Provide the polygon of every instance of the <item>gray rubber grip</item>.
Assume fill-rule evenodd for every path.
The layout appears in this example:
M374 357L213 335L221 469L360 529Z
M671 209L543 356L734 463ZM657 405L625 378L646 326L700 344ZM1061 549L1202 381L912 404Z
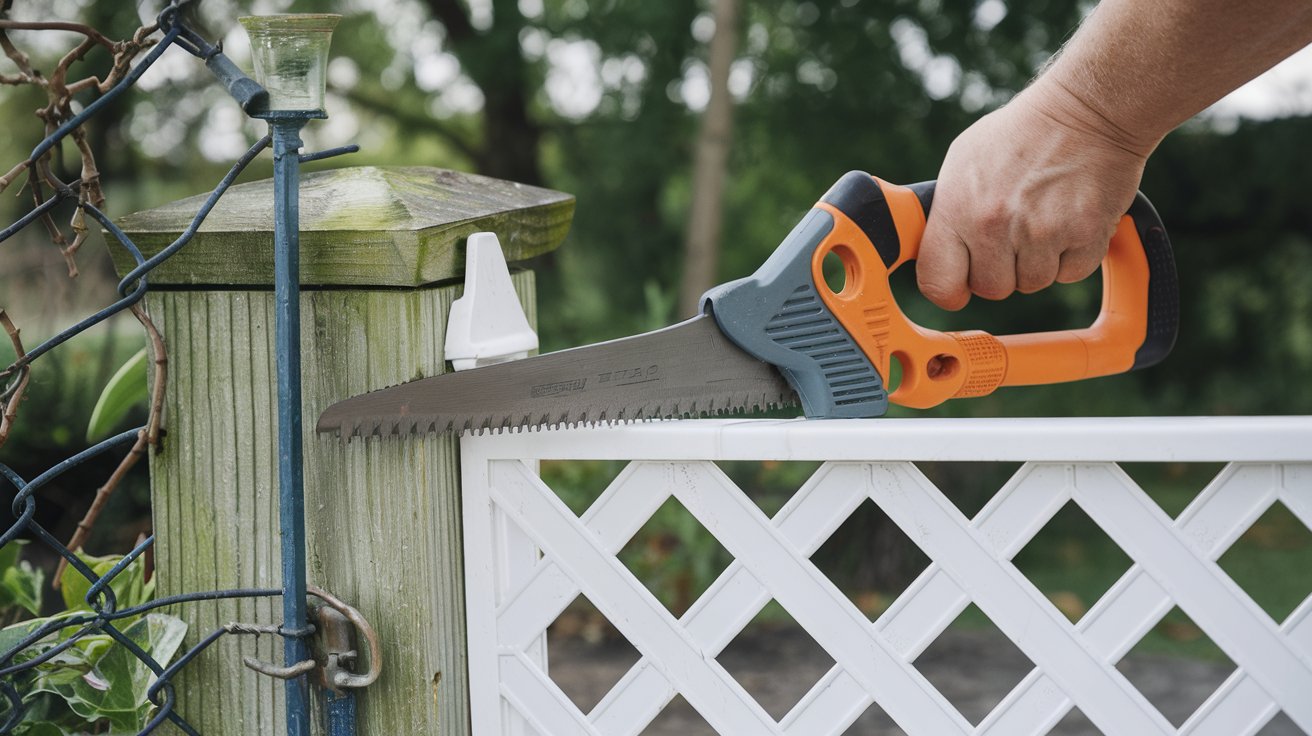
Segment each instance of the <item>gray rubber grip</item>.
M702 296L702 311L711 314L723 332L744 351L777 367L800 398L807 418L850 418L882 416L888 408L887 392L877 370L821 299L811 273L812 254L834 227L830 213L814 208L752 276L717 286Z

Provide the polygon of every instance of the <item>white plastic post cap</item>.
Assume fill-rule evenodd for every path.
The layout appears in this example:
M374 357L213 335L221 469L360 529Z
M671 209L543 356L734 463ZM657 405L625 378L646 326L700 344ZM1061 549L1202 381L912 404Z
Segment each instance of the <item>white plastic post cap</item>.
M467 241L464 295L452 303L445 340L445 354L457 371L524 358L539 345L537 334L529 325L512 284L506 262L496 235L488 232L472 234Z

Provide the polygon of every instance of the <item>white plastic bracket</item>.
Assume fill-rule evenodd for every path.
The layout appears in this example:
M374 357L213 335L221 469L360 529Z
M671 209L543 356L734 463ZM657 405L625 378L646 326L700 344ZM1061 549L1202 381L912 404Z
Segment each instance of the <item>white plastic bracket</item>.
M521 359L539 346L537 334L530 326L513 287L506 262L496 235L488 231L470 235L467 245L464 294L452 304L446 332L445 355L457 371Z

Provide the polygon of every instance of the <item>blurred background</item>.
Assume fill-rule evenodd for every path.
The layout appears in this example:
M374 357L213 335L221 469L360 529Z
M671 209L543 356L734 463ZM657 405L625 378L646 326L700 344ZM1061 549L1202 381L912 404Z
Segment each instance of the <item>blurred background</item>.
M538 272L540 333L546 351L662 327L684 316L703 287L751 273L834 180L854 168L903 184L933 178L954 135L1021 89L1094 4L1053 0L748 0L602 0L201 0L195 17L240 65L250 65L238 15L283 12L336 12L345 15L333 39L327 121L306 128L307 149L359 143L360 154L316 166L401 164L449 167L559 189L578 196L574 228L560 251L529 265ZM1142 186L1166 222L1178 259L1182 304L1180 341L1164 364L1135 374L1052 387L1013 389L920 412L893 409L893 416L1026 416L1312 414L1312 208L1308 199L1312 112L1312 55L1307 50L1194 119L1166 139L1149 163ZM113 217L207 190L264 129L245 118L194 58L175 49L88 129ZM84 448L90 407L112 373L145 342L131 319L102 326L36 364L26 408L0 459L27 475ZM113 275L99 235L82 250L75 282L42 232L30 227L0 252L0 299L30 344L113 300ZM1114 544L1072 505L1016 561L1074 619L1130 564ZM926 563L870 503L815 558L874 616ZM1099 309L1098 279L945 314L917 295L909 268L897 281L899 301L914 320L933 328L1021 332L1084 326ZM685 608L727 563L727 556L680 507L663 510L625 550L625 560L673 609ZM1266 515L1222 562L1279 621L1312 585L1312 536L1281 507ZM155 17L160 1L14 0L10 18L81 20L119 40ZM44 133L33 111L45 101L35 89L0 86L0 170L19 162ZM144 468L137 468L92 540L92 553L121 552L150 524ZM925 469L970 515L1005 481L1014 466L941 465ZM1217 468L1156 465L1130 469L1171 515L1177 514ZM50 488L46 522L65 539L116 458ZM726 469L771 512L812 470L795 464L744 464ZM603 463L546 464L543 475L579 510L619 471ZM1150 646L1214 659L1219 653L1178 610L1151 636ZM38 64L49 64L74 43L65 33L12 33ZM563 625L573 635L602 642L610 635L585 606ZM29 201L16 186L0 197L0 224L16 220ZM249 169L245 182L270 175L267 155Z

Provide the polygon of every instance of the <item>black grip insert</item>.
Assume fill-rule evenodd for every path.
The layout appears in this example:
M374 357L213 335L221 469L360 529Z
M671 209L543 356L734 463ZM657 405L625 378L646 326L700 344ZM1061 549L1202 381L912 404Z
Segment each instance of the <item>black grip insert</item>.
M876 249L886 267L891 268L901 254L901 245L888 203L877 181L869 173L852 170L839 179L822 197L820 201L831 205L843 213L861 229Z
M906 187L914 192L919 200L925 215L928 219L936 187L936 180L930 180L909 185Z
M1144 342L1137 351L1132 370L1149 367L1158 363L1166 357L1174 346L1179 331L1179 283L1172 248L1164 226L1157 212L1145 195L1139 192L1128 211L1145 250L1149 269L1149 282L1147 331Z

